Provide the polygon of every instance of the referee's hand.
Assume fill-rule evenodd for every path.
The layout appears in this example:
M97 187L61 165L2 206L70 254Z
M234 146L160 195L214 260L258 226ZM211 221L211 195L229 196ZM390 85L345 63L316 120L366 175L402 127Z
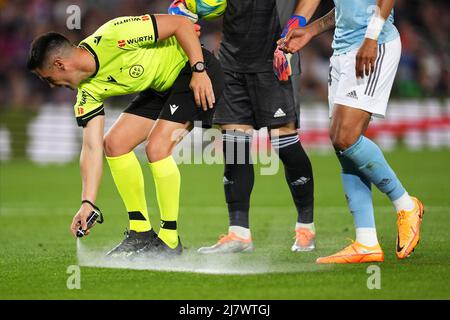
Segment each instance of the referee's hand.
M195 101L198 107L202 107L205 112L208 108L213 109L215 102L215 98L213 89L211 81L209 77L206 72L193 72L190 84L190 87L193 92Z
M73 219L72 223L70 227L71 232L76 238L77 231L81 225L82 230L88 230L85 232L85 236L89 235L90 231L87 227L87 219L92 211L92 206L86 203L83 203L80 208L78 212L75 215Z

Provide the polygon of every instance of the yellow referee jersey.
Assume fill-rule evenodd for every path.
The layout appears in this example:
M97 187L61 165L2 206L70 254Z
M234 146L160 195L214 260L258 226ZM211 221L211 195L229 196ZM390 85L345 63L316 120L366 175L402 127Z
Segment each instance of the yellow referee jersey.
M188 60L186 55L174 36L158 42L158 32L156 22L153 15L138 16L120 17L109 21L102 26L93 34L81 42L79 46L88 50L94 57L96 64L96 71L91 77L80 83L78 87L77 101L74 107L75 115L79 126L84 126L94 116L104 113L103 106L104 100L109 97L136 93L149 88L159 92L164 92L171 88L179 73Z

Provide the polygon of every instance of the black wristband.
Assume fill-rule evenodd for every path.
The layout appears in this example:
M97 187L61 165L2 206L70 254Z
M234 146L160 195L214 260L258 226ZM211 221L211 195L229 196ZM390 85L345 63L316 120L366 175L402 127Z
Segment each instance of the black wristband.
M95 210L100 211L100 209L94 204L90 201L88 200L82 200L81 204L82 202L82 204L87 203L91 205Z
M205 72L207 70L207 66L206 66L205 62L201 61L197 61L191 68L192 72L199 72L197 73Z

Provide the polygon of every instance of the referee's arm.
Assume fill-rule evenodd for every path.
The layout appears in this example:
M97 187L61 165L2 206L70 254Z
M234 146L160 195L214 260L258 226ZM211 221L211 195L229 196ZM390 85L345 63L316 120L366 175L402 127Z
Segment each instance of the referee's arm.
M178 42L184 51L189 60L191 67L200 62L204 63L204 59L200 41L193 23L188 19L184 17L175 15L165 15L159 14L155 16L158 32L158 37L160 40L175 36ZM215 101L214 93L211 81L206 72L193 72L190 84L190 88L192 89L197 106L202 107L205 111L209 108L213 108Z
M103 171L103 144L104 122L104 116L101 115L91 119L83 129L83 141L80 159L80 167L82 182L82 200L88 200L93 203L95 202ZM73 219L71 226L71 232L75 235L80 225L84 231L87 229L86 220L92 210L91 204L83 203Z

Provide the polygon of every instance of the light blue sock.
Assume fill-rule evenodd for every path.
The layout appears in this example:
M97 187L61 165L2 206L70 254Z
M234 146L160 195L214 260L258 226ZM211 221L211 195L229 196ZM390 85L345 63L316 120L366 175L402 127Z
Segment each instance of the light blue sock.
M392 202L400 198L406 191L385 159L381 150L376 144L369 139L363 136L361 136L356 143L340 153L341 156L351 161L369 181L375 185L379 190L387 195Z
M372 201L371 182L354 166L353 162L338 153L338 158L341 164L342 170L341 174L344 190L349 208L354 218L354 223L356 228L375 228L374 211Z

